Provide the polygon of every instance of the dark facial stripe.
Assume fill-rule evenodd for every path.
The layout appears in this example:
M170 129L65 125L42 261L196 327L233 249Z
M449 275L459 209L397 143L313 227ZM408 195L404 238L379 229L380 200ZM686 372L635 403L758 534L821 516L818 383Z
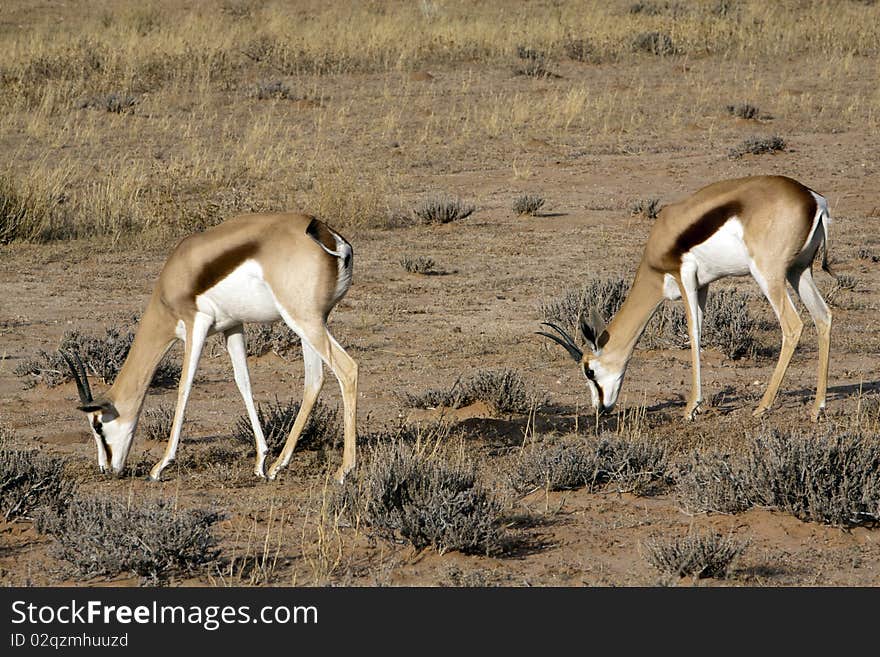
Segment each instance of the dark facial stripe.
M253 257L257 253L258 247L257 242L247 242L235 248L225 252L212 261L208 262L198 274L195 280L193 291L193 297L201 294L215 285L246 260Z
M704 242L720 229L723 224L733 216L741 216L743 208L739 202L733 201L708 211L701 217L685 229L677 238L673 250L670 254L675 260L679 260L683 254L689 251L695 246Z

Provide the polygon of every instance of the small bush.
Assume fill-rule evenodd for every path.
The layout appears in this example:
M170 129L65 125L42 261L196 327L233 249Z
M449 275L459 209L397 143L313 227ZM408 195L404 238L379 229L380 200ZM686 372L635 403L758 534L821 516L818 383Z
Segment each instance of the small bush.
M424 201L419 207L414 210L415 215L420 219L423 224L444 224L462 220L471 215L475 210L475 206L470 205L466 205L459 199L455 199L447 197L438 197Z
M460 379L449 389L430 389L418 395L407 393L403 395L402 401L406 406L425 409L443 407L456 409L468 406L478 401L484 402L499 414L528 413L534 405L540 405L544 401L543 396L531 391L518 372L508 369L501 370L481 370L465 379Z
M139 101L135 96L117 93L109 93L111 94L100 96L96 96L80 101L77 107L80 109L97 109L112 113L133 113L135 107Z
M526 59L519 65L513 68L514 75L538 78L559 78L560 76L548 69L543 59Z
M722 452L714 451L704 454L696 451L680 466L676 478L676 494L685 509L691 512L705 512L738 513L746 510L753 505L753 492L749 483L745 464L743 460Z
M651 219L656 219L661 208L660 199L654 198L649 199L641 199L637 201L631 206L630 211L632 216L642 216Z
M163 441L168 439L171 433L175 409L173 406L162 405L154 408L147 409L143 415L142 424L144 433L149 440L158 441Z
M538 213L545 203L545 199L537 195L526 194L519 197L514 201L513 210L518 216L527 215L535 216Z
M569 39L564 42L563 47L565 53L568 58L575 61L589 63L598 63L599 59L594 45L589 39L585 38L579 39Z
M6 175L0 175L0 244L7 244L16 241L43 241L49 239L56 233L64 234L60 227L64 224L64 198L60 194L40 192L19 183Z
M270 324L263 323L257 324L249 324L245 326L245 336L246 352L248 356L258 357L270 352L282 357L288 355L300 345L300 340L297 334L292 331L283 321Z
M732 563L747 548L747 543L737 540L731 536L726 537L714 532L706 534L693 533L681 538L669 539L654 537L644 542L648 562L663 573L681 577L694 576L701 578L722 578L726 576Z
M278 80L269 82L262 82L258 84L250 95L260 100L274 99L293 100L297 98L289 86Z
M621 277L614 277L589 280L581 289L568 291L559 297L541 302L540 312L546 322L557 323L574 337L579 338L579 319L581 315L588 316L591 308L595 307L606 321L616 314L625 300L629 290L629 284Z
M779 508L802 520L845 526L877 523L880 519L880 439L875 435L847 432L836 435L817 436L769 431L757 437L751 445L746 470L753 497L757 504Z
M64 460L46 455L34 450L27 451L7 449L1 449L0 454L0 512L7 521L22 518L29 518L36 511L44 507L62 507L74 490L73 482L64 478Z
M717 348L728 357L734 359L754 355L757 348L756 332L758 323L749 310L750 295L731 288L721 287L710 291L703 320L701 346ZM619 276L602 279L593 279L579 290L569 290L559 297L541 303L540 312L546 322L557 323L574 337L580 338L578 325L581 314L588 316L591 307L595 307L607 322L619 311L629 291L628 283ZM643 348L685 348L689 346L689 337L685 312L681 301L673 304L664 303L650 321L639 343Z
M875 263L880 261L880 255L876 255L870 248L863 247L858 250L857 255L859 259L867 260Z
M268 446L273 451L280 450L286 441L293 426L301 405L299 401L289 400L281 403L277 399L265 405L259 404L257 408L258 418ZM336 409L330 409L316 401L297 443L297 449L316 450L334 446L339 437L339 423ZM239 417L233 428L233 437L239 441L250 446L254 446L254 433L250 420L246 414Z
M162 581L172 574L192 572L204 564L214 561L219 554L210 526L222 517L216 512L199 509L179 510L167 501L135 502L128 503L113 499L74 497L63 512L48 509L37 517L38 530L53 536L58 543L54 554L75 566L83 575L111 577L125 573L141 576L152 582Z
M544 487L550 490L562 490L586 487L592 491L613 482L621 489L640 495L649 495L659 490L671 481L666 454L662 448L644 439L627 439L615 436L607 436L596 440L589 440L579 437L568 438L549 445L538 444L523 452L509 481L514 489L521 493Z
M434 272L435 262L431 257L405 255L400 259L400 263L404 270L410 273L423 274L428 274Z
M748 103L741 103L739 104L726 105L725 110L731 115L735 117L750 120L756 120L762 117L762 114L759 108Z
M786 150L786 142L779 136L775 136L765 137L753 136L744 140L736 147L729 150L729 157L733 159L739 158L747 154L759 154L772 153Z
M540 488L553 491L578 489L586 486L591 490L596 486L606 483L600 478L600 468L596 455L595 446L579 437L573 439L561 441L549 446L537 445L523 452L511 475L510 483L517 492L524 493Z
M633 51L646 53L658 56L665 56L674 54L677 52L672 39L668 34L657 32L645 32L637 35L632 42Z
M134 339L134 332L111 327L106 329L105 336L86 335L76 330L65 333L60 344L60 350L79 354L87 371L97 376L106 384L112 384L124 363ZM40 350L36 358L20 363L13 372L18 376L31 378L31 385L41 382L51 388L73 379L68 365L57 351L50 353ZM157 387L172 387L177 385L181 372L181 367L166 357L161 361L154 374L151 385Z
M495 554L502 550L504 537L501 519L501 505L478 478L475 466L464 458L460 452L450 455L442 451L426 450L423 445L392 442L378 444L368 450L355 475L346 479L337 503L353 521L366 524L387 539L409 541L417 550L432 546L441 553L452 550L470 554Z

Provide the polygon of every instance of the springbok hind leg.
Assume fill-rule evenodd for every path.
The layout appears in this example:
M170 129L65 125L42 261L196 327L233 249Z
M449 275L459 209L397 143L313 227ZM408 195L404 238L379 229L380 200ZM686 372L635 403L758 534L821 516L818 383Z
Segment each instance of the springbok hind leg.
M782 332L782 343L778 361L766 390L753 415L758 416L763 414L772 404L775 399L783 377L788 367L790 360L797 345L803 328L803 323L798 314L786 289L784 280L776 280L767 283L764 291L779 320Z
M822 411L825 407L829 364L830 342L830 336L832 321L832 315L814 282L810 268L808 267L801 271L792 271L789 275L789 280L801 299L811 316L817 329L819 347L818 376L815 400L811 412L812 421L817 421Z

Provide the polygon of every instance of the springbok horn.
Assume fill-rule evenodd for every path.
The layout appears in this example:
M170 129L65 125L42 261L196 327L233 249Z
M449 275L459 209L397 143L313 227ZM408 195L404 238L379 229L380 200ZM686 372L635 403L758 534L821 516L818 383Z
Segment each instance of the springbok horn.
M81 403L84 405L92 403L93 399L84 365L83 364L78 354L73 354L78 366L75 366L69 355L63 351L58 351L67 363L70 369L77 386Z
M546 325L559 333L562 338L552 334L541 331L536 332L536 334L544 336L552 340L566 349L575 362L580 362L583 356L583 352L576 344L573 338L565 331L558 326L552 323L542 322L542 325Z

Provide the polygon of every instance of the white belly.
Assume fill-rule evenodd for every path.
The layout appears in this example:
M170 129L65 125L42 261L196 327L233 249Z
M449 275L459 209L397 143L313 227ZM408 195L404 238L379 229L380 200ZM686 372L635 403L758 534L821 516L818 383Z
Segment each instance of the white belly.
M682 256L682 262L689 262L696 267L697 281L700 287L723 277L747 275L750 271L750 255L743 239L743 227L739 220L733 216L721 228L708 239L694 247Z
M214 318L213 330L221 331L239 324L252 322L261 323L278 321L281 317L273 294L264 279L262 269L256 261L249 260L243 263L215 285L196 297L196 306L199 311Z

